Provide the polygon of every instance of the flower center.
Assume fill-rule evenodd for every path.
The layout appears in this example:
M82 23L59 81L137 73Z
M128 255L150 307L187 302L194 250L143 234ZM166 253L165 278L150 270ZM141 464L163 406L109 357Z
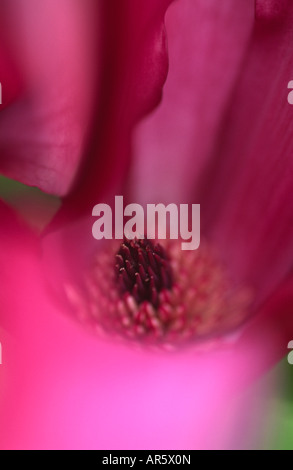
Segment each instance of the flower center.
M121 294L130 293L138 304L140 304L145 301L151 303L156 309L159 305L159 293L163 290L171 290L173 283L173 275L169 257L161 245L153 243L149 240L144 239L140 240L136 239L132 240L125 239L123 245L122 243L116 256L115 272L119 290Z
M232 281L226 269L215 254L211 244L202 242L198 251L182 251L180 240L166 240L156 244L149 240L125 240L121 245L116 241L109 243L107 249L98 251L89 270L85 273L83 285L78 287L71 285L66 285L66 293L80 321L89 324L91 328L98 332L166 349L173 349L185 344L206 339L214 339L224 336L238 327L245 321L251 312L252 294L251 290Z

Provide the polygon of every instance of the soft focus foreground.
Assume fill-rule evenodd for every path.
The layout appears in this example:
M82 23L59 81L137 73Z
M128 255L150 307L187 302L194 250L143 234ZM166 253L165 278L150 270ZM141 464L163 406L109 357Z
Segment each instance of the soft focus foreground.
M248 350L245 345L234 348L228 344L208 351L197 352L193 349L179 353L162 353L136 349L112 340L98 340L55 308L42 281L38 257L31 245L31 239L23 234L21 246L12 236L14 228L12 226L9 239L1 240L7 258L5 292L2 304L11 317L6 324L7 330L13 331L13 336L6 333L1 337L4 351L1 369L1 448L65 448L138 449L149 448L162 449L229 448L255 445L255 433L259 428L268 388L257 381L252 387L243 382L243 377L250 374L250 369L265 353L265 345L260 342Z

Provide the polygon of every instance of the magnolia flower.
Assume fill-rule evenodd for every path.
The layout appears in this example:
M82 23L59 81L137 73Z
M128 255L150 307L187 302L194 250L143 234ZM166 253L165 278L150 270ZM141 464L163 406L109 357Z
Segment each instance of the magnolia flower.
M182 0L169 6L166 21L170 66L161 104L159 98L168 68L163 20L170 1L151 1L138 8L135 1L122 1L118 16L106 2L85 1L81 7L70 1L44 2L44 11L32 0L28 2L3 2L5 53L2 60L10 91L0 120L1 171L10 177L63 197L62 207L42 238L40 256L37 237L15 219L15 215L2 205L1 263L5 273L1 315L3 360L1 368L1 448L156 448L179 449L240 447L250 442L247 435L259 423L252 418L247 427L247 414L262 403L246 395L248 386L284 355L293 330L290 317L292 302L292 216L290 208L292 159L290 150L291 110L286 98L292 56L290 48L293 8L286 2L241 0L235 11L234 1ZM201 203L203 244L197 252L187 255L174 246L128 242L106 246L93 240L91 208L99 201L111 202L115 193L144 205L151 202ZM156 110L141 122L141 119L157 105ZM56 28L56 36L51 34L51 24ZM61 67L62 77L55 79Z

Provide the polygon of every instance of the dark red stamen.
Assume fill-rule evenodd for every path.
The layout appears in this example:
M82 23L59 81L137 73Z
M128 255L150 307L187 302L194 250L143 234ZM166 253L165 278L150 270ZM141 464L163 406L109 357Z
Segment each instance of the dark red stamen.
M162 246L145 239L141 240L136 239L132 240L124 239L116 256L115 270L119 288L122 294L129 292L135 299L138 304L148 300L154 307L158 307L159 301L159 292L165 289L170 290L173 284L173 279L172 270L168 256Z

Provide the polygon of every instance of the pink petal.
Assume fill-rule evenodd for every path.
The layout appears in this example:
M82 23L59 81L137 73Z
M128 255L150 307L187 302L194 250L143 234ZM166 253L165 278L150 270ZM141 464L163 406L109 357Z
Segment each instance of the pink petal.
M254 346L258 343L263 344L265 349L265 354L258 358L258 364L252 371L251 379L259 377L264 371L273 368L276 363L280 361L289 354L288 345L293 337L293 320L292 316L293 294L293 280L292 273L286 279L269 297L260 309L258 314L247 324L239 341L238 346L240 351L245 355L240 363L248 361L248 353L252 364L255 359L252 355ZM246 349L243 349L244 344ZM238 385L243 385L243 382Z
M139 7L134 0L123 0L114 8L108 2L87 0L81 5L71 0L47 0L40 5L37 0L19 1L5 1L1 7L5 24L4 33L25 84L25 89L20 98L2 113L0 123L0 146L1 150L0 169L4 174L30 185L35 185L47 192L60 195L66 195L79 177L80 164L85 157L91 160L83 170L86 176L83 188L95 194L104 184L116 179L121 180L129 152L129 132L135 121L158 103L167 69L167 59L163 20L165 11L171 0L146 1Z
M1 97L2 101L1 108L3 109L17 99L22 91L23 85L21 75L11 57L11 54L9 54L7 45L3 38L0 34L0 62L1 78L0 82L1 84Z
M185 201L194 196L194 189L197 185L202 171L214 146L215 137L220 128L229 98L238 78L253 26L254 10L252 2L238 0L236 9L234 0L222 2L215 0L183 0L173 4L167 13L166 22L169 52L170 68L164 92L163 102L156 112L143 122L137 133L134 151L134 167L132 171L133 199L148 203Z
M137 122L159 104L168 68L168 57L164 21L165 13L172 0L156 0L140 2L139 6L136 0L124 0L119 3L119 8L114 8L108 3L104 10L105 20L104 42L103 43L105 58L103 66L101 95L96 119L94 123L93 136L88 155L73 192L65 202L64 213L70 213L73 207L75 218L78 211L88 211L92 206L93 201L97 200L106 193L122 191L129 168L131 153L131 141L133 128Z
M221 141L215 151L215 158L203 183L206 188L204 200L209 202L202 207L203 222L216 241L221 251L238 276L251 282L255 289L259 300L264 299L287 275L293 264L293 226L292 203L293 191L292 187L293 165L293 130L292 109L287 100L289 91L287 85L292 76L293 61L292 36L293 5L289 4L285 21L272 29L262 22L257 23L248 56L231 105Z
M12 178L17 179L26 184L38 186L45 191L59 195L67 192L73 181L85 148L85 140L88 135L88 128L93 109L94 86L97 82L97 71L95 65L99 59L99 54L97 49L100 14L95 0L86 0L82 3L65 0L44 0L41 5L37 0L2 0L1 5L1 32L7 45L7 51L11 60L15 64L23 86L21 94L2 111L0 117L0 171ZM5 79L2 87L4 98L10 92Z
M289 0L255 0L256 4L256 18L264 20L278 20L282 18L286 13L286 8L288 5Z

